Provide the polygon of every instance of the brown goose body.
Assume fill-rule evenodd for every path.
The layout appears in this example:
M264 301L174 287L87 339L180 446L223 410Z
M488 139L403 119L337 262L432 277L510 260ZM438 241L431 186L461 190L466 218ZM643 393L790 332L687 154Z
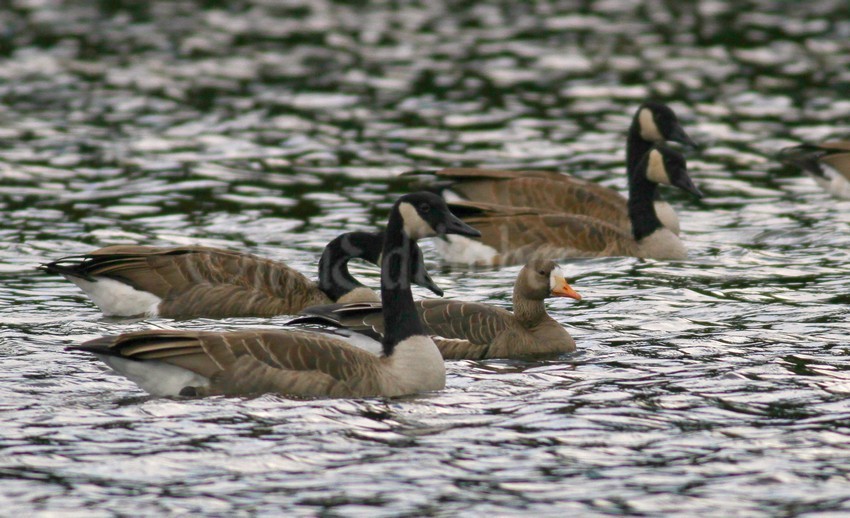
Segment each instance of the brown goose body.
M568 258L622 256L647 257L653 250L642 248L630 233L605 221L586 216L554 213L544 214L523 212L515 208L506 208L477 204L485 213L479 216L467 217L463 220L482 232L481 243L492 248L496 253L473 262L474 266L499 266L525 263L532 259L563 259ZM671 232L668 241L679 245L667 253L658 254L680 258L686 255L679 239ZM443 249L442 243L438 243L438 251ZM446 251L445 256L452 257L451 253Z
M786 148L781 151L779 157L782 162L801 168L807 173L825 190L834 196L844 199L850 199L850 141L843 141L839 140L826 142L819 144L807 144Z
M283 263L239 252L199 246L166 248L118 245L103 248L87 254L83 272L90 279L100 277L120 281L138 291L151 294L160 300L149 313L168 318L215 318L293 314L310 305L328 303L330 299L315 282ZM375 293L367 289L353 294L353 300L379 300Z
M170 331L153 330L99 338L68 349L90 352L153 395L249 395L272 392L295 396L357 397L376 396L394 396L442 389L445 384L445 369L442 358L432 340L422 332L422 325L413 306L411 283L416 253L415 240L443 233L454 233L477 236L477 232L454 216L440 197L430 193L415 193L400 197L391 210L381 254L381 295L386 304L382 314L388 333L381 343L382 355L359 349L339 337L299 329L226 332Z
M685 161L681 154L665 146L654 146L637 165L630 184L629 210L630 230L625 230L604 219L581 215L542 211L534 207L520 207L468 202L459 202L452 204L468 223L475 226L483 234L479 241L451 237L437 241L437 249L449 263L494 266L524 263L533 258L555 259L581 257L624 256L663 259L684 259L687 255L686 249L677 235L662 224L656 210L654 201L658 184L672 184L697 196L702 196L687 174Z
M403 371L397 367L398 358L381 357L328 335L300 330L276 331L272 330L232 332L228 333L151 330L98 339L85 343L86 350L108 349L111 354L100 356L104 362L155 395L209 396L214 395L253 395L265 393L291 394L306 397L361 397L381 395L390 397L415 392ZM174 381L158 381L158 388L153 388L147 372L136 373L140 362L154 362L165 371L163 378L175 371L179 374ZM435 386L428 389L438 389L443 387Z
M315 282L283 263L240 252L200 246L189 246L168 248L122 245L106 247L82 256L69 257L43 266L45 270L65 276L85 291L107 316L156 316L181 319L195 318L263 317L297 313L307 306L334 302L379 301L379 296L352 277L347 268L348 260L356 257L377 263L384 236L380 233L350 232L340 235L327 245L319 263L319 282ZM419 247L414 245L413 281L441 295L441 291L428 276Z
M550 356L575 351L575 342L568 332L545 311L544 299L553 296L581 299L579 295L571 288L554 262L534 258L518 274L513 293L513 312L489 304L438 299L417 300L415 304L426 330L431 336L445 359L460 359L515 358ZM383 323L380 318L380 303L355 303L312 307L301 313L306 316L295 321L332 324L362 332L383 333Z
M441 170L435 173L439 178L452 179L454 182L450 188L465 200L508 207L522 207L543 212L564 213L583 215L604 220L615 226L628 230L630 226L626 198L617 192L604 186L561 173L542 171L509 171L463 168L450 168Z

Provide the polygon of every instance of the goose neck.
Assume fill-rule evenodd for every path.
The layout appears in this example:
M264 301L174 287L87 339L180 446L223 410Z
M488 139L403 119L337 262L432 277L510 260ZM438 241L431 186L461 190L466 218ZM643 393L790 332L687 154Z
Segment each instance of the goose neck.
M636 174L631 179L629 192L628 207L628 212L632 227L633 238L638 241L651 234L663 226L662 225L655 211L654 202L657 197L657 185L640 175Z
M526 328L532 328L548 317L543 300L533 300L518 295L514 292L513 301L513 312L518 321Z
M348 263L352 258L359 257L369 260L369 255L375 255L370 251L374 249L380 250L381 242L372 242L368 239L369 235L361 232L362 236L351 234L343 234L329 243L325 248L319 262L318 285L319 289L327 295L331 300L336 301L354 290L365 286L352 276L348 268Z
M398 343L412 336L425 334L413 301L410 281L413 255L413 248L417 245L404 230L401 214L395 207L390 216L385 234L381 263L381 284L382 310L385 327L383 342L384 355L390 356Z

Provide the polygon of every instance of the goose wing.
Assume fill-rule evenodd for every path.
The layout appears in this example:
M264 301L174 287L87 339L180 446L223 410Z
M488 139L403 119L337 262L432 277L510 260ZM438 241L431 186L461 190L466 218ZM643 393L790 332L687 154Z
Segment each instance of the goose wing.
M434 340L444 359L481 359L486 357L491 346L497 341L498 337L514 325L514 316L502 308L480 303L431 299L417 301L417 308L427 331L434 336Z
M499 252L492 260L493 265L522 264L535 257L556 259L570 257L635 256L639 254L637 243L630 234L604 221L585 216L565 214L519 214L515 212L501 213L497 208L481 215L463 218L465 222L473 226L481 232L481 242Z
M498 336L513 325L514 318L511 313L501 308L480 303L434 299L416 300L415 305L427 333L431 335L445 359L478 359L486 357L487 352ZM377 339L383 336L384 324L381 313L381 303L354 303L350 304L332 304L307 308L302 312L302 316L289 323L310 323L336 326L362 333Z
M48 271L93 280L97 277L105 277L120 281L138 290L151 293L162 299L159 315L174 318L241 316L270 316L296 312L307 305L330 302L316 285L302 274L282 263L242 253L205 247L187 247L165 248L120 245L107 247L82 256L64 258L44 266Z
M140 362L148 362L153 370L161 363L187 370L209 380L209 387L196 387L198 395L217 394L243 395L272 392L301 396L363 396L378 393L380 358L327 335L301 330L260 330L223 333L151 330L101 338L70 348Z
M539 211L577 214L581 214L606 220L621 226L629 225L626 198L617 192L601 185L561 173L545 171L510 171L464 168L447 168L434 173L440 179L449 181L448 188L468 201L496 204L506 206L534 208Z

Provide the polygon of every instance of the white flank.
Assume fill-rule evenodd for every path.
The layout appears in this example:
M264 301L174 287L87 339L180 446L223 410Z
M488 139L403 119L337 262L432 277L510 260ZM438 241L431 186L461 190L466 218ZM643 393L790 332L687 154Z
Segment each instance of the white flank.
M643 108L640 113L639 117L639 121L641 138L648 141L655 142L660 142L664 140L655 122L652 112L649 108Z
M435 230L422 218L414 207L410 203L402 202L399 206L399 211L402 217L405 231L411 239L416 240L436 235Z
M430 337L419 335L414 335L403 340L397 344L390 358L389 371L396 379L404 393L440 390L445 389L446 372L443 358L439 350Z
M65 277L75 284L90 297L106 316L116 316L127 317L144 315L153 317L158 315L158 306L162 299L148 292L140 291L122 282L102 277L96 277L94 282L72 276Z
M448 262L457 264L474 265L488 265L492 264L492 260L498 253L496 249L480 242L463 236L455 235L449 235L435 241L435 247L438 253Z
M144 390L154 396L178 396L184 387L204 387L209 386L209 379L191 371L159 361L151 360L145 361L131 360L115 356L96 354L98 358L117 372L135 383Z
M668 229L676 235L680 235L680 225L678 216L674 209L666 201L660 200L656 200L654 203L654 207L656 214L662 225Z
M647 178L651 181L657 184L662 184L669 185L670 181L664 162L662 154L657 149L652 149L649 153L647 168Z

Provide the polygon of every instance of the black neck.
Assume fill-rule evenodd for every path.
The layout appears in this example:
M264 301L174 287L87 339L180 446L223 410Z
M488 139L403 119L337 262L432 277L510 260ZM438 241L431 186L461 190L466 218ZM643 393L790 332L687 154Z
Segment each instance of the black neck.
M635 116L630 127L627 140L626 158L627 172L629 183L637 172L639 164L642 159L654 144L645 140L641 135L639 116L640 111Z
M398 343L412 336L425 334L414 303L410 284L413 248L417 245L404 231L402 218L396 205L391 212L385 234L381 268L381 293L385 333L382 344L385 356L390 356Z
M318 286L331 300L336 301L351 291L364 285L352 276L348 269L348 262L353 258L359 258L376 263L382 246L383 235L364 232L352 232L343 234L331 241L325 248L319 262L319 275Z
M645 178L645 174L634 174L630 182L629 189L628 210L632 228L633 237L638 241L651 234L663 226L662 225L655 211L654 201L657 197L657 184L651 182Z

